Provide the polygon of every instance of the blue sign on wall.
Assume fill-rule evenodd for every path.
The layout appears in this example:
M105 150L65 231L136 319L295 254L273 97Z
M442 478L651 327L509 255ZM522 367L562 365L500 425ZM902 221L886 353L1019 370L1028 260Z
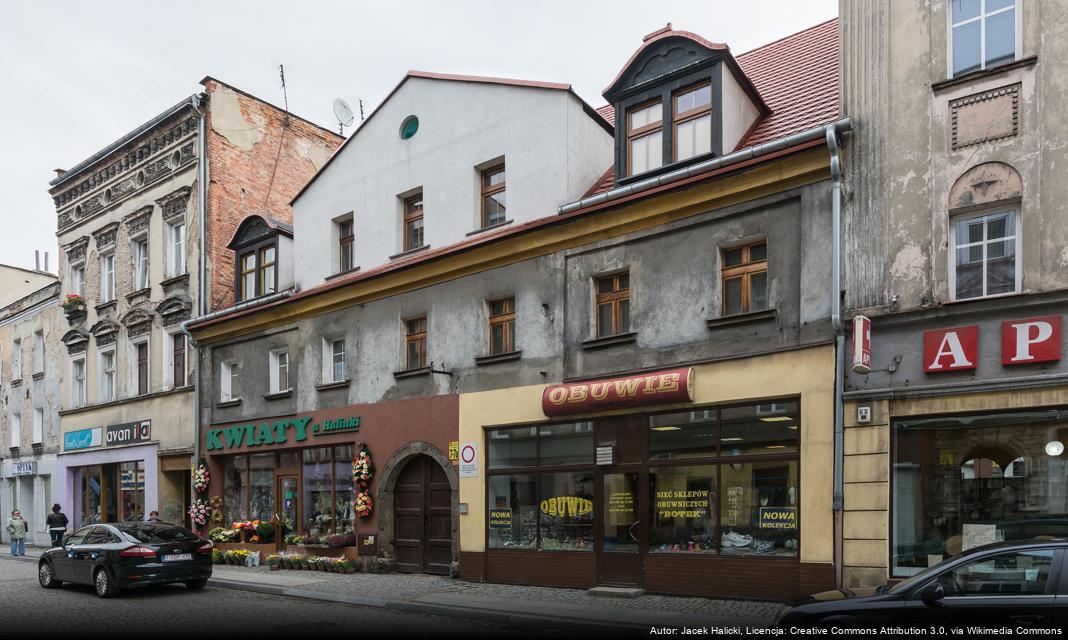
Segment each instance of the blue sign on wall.
M101 446L103 439L103 431L101 427L85 429L64 433L64 451L84 449Z

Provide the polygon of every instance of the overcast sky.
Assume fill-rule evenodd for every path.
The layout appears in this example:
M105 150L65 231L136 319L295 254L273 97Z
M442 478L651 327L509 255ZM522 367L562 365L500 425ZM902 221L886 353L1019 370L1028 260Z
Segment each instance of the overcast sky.
M409 69L572 83L577 93L594 106L605 104L600 92L641 43L641 37L671 21L675 28L693 31L715 42L726 42L735 55L835 16L838 0L705 0L645 2L497 0L417 2L373 2L188 0L177 4L147 1L77 1L5 0L0 26L0 118L6 127L0 160L0 222L0 262L33 268L33 249L49 250L52 271L56 264L55 211L47 191L53 168L69 168L168 107L201 89L197 82L208 74L275 104L283 104L277 66L285 64L290 111L324 126L336 127L331 102L339 96L355 107L361 98L368 114Z

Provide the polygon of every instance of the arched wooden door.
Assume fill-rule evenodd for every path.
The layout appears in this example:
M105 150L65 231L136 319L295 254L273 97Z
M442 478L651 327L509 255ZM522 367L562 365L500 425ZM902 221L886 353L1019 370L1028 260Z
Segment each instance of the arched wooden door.
M394 489L395 540L396 567L399 572L448 575L452 559L452 510L451 489L447 476L439 464L427 455L420 455L411 459L401 471Z

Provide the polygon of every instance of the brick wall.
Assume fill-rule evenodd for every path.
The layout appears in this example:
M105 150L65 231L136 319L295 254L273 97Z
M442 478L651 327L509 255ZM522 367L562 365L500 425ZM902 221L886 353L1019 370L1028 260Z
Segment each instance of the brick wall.
M292 224L292 215L289 202L323 165L344 138L293 115L271 105L211 78L207 78L202 82L208 95L207 155L209 160L209 182L207 227L209 311L233 305L233 253L226 247L241 220L251 213L263 213L277 220Z

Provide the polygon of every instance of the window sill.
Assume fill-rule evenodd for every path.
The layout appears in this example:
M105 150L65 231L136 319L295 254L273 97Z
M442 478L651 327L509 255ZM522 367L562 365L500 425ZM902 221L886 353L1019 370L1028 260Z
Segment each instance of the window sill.
M514 351L477 357L474 360L476 365L483 366L504 362L519 360L521 357L521 350Z
M431 372L431 368L427 366L419 368L397 371L393 373L395 379L400 379L424 376L429 376Z
M288 398L292 397L293 391L290 387L290 389L283 390L266 394L262 397L266 400L269 401Z
M932 83L931 88L932 92L937 93L943 90L990 77L1009 71L1034 66L1037 62L1037 56L1033 55L994 67L975 71L959 76Z
M216 404L216 408L229 408L239 406L242 402L242 398L236 398L224 401L221 401Z
M179 275L171 277L163 281L159 284L165 288L175 284L188 283L189 277L189 273L184 273Z
M637 332L631 332L620 334L598 338L590 339L583 341L581 346L583 350L593 350L618 345L632 343L636 341Z
M345 388L349 387L352 379L347 378L334 382L321 383L315 386L317 391L326 391Z
M487 226L476 229L465 234L467 237L471 236L503 227L511 224L515 221L513 219L509 219L502 222Z
M146 287L139 290L130 293L126 295L127 302L132 302L137 299L143 297L147 299L151 292L151 287Z
M32 380L37 381L43 379L45 375L45 371L41 371L31 375Z
M763 310L730 315L717 318L709 319L706 322L708 328L713 329L744 324L756 323L775 320L777 317L777 309L773 308Z
M324 281L329 281L335 279L358 272L361 268L357 265L356 267L329 275L324 278Z
M948 300L943 304L950 306L963 305L971 303L979 303L985 301L1016 297L1024 295L1025 292L1017 291L1000 294L972 297L961 299Z
M399 259L428 250L430 247L429 243L424 245L395 254L388 257L389 260Z
M96 310L98 314L110 309L114 309L117 308L117 300L114 299L101 303L95 306L95 310Z

